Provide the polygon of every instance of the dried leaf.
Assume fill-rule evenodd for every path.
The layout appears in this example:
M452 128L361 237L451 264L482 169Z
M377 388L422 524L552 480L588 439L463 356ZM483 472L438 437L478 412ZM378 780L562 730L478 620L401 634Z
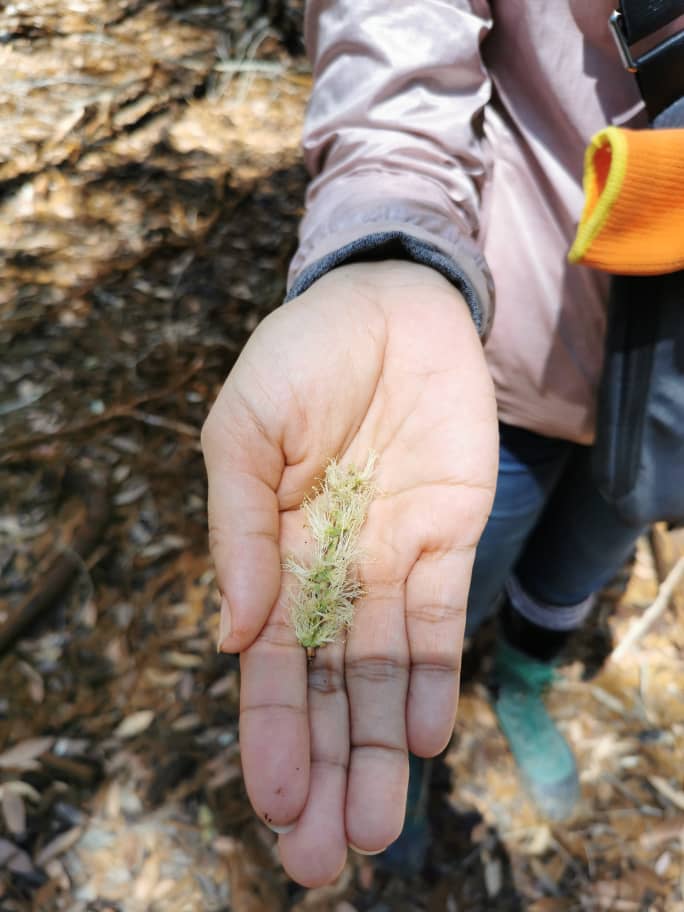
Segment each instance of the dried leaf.
M275 908L281 908L281 899L276 885L253 856L248 846L236 839L225 836L214 839L213 848L226 862L230 884L232 905L243 912L270 912Z
M35 870L30 858L26 852L8 840L0 837L0 869L5 868L11 872L17 874L32 874Z
M671 854L667 849L657 860L654 866L654 870L657 876L661 878L665 875L672 859Z
M177 671L162 671L153 667L148 667L145 671L145 677L156 687L171 689L176 686L181 677L181 672Z
M574 907L570 900L552 897L545 897L530 904L528 908L528 912L567 912Z
M337 900L341 900L344 895L348 890L351 883L353 874L351 865L347 864L336 881L332 884L308 890L303 899L292 908L292 912L329 912Z
M643 848L648 849L655 848L672 839L679 839L684 833L684 815L678 815L677 817L671 818L655 824L650 824L648 829L640 835L640 842Z
M152 710L141 710L131 714L122 720L114 731L114 736L123 739L135 737L145 731L151 725L156 713Z
M38 737L22 741L0 755L0 769L35 770L40 767L36 760L50 749L55 739L50 737Z
M135 882L133 889L133 899L137 902L147 904L152 894L159 883L160 875L160 858L156 853L152 853L145 861L142 869Z
M654 871L642 864L638 864L630 870L623 873L623 879L632 883L638 894L643 895L647 890L656 894L667 895L669 891L669 886Z
M174 731L189 731L194 730L200 727L202 723L201 717L196 713L187 713L177 719L172 723L171 728Z
M90 741L85 738L79 738L59 737L56 742L53 749L54 754L61 757L74 757L81 756L87 753L90 747Z
M113 498L113 501L116 506L126 506L134 503L143 497L149 489L148 483L143 479L130 479Z
M19 662L18 666L28 679L29 683L29 693L33 701L37 703L42 703L45 695L45 689L42 676L30 665L25 662Z
M178 651L172 650L163 654L163 659L170 664L177 668L190 669L200 667L204 662L203 658L194 654L182 653Z
M553 843L553 837L550 828L546 825L541 825L530 829L528 836L528 840L524 847L526 854L534 856L542 855L550 848Z
M20 836L25 832L26 826L26 815L24 803L21 797L16 792L4 789L2 795L1 803L3 815L7 829L13 836Z
M657 776L649 776L648 779L657 791L680 810L684 810L684 791L679 790L669 784L663 777Z
M242 770L238 761L230 765L222 766L215 774L210 777L206 783L206 788L210 791L215 791L223 787L233 781L239 780L242 775Z
M61 834L43 847L36 857L35 862L40 867L44 867L51 860L63 854L76 844L82 833L82 826L77 826Z
M484 864L484 878L487 894L490 899L495 898L501 891L503 880L503 875L501 861L495 857L491 857L486 860Z
M616 698L600 687L595 685L591 689L592 694L597 700L617 714L623 715L626 710L622 703Z
M4 782L0 786L0 796L7 791L12 792L22 797L28 798L31 802L38 803L40 800L40 794L35 788L28 783L21 780L12 780Z
M233 699L237 699L239 695L239 681L237 672L232 671L223 677L218 679L211 685L207 691L210 697L216 698L228 695Z

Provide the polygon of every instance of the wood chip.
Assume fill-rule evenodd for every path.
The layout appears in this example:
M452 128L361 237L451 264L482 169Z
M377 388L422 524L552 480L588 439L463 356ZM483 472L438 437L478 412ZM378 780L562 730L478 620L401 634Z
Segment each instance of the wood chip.
M98 777L98 765L94 763L53 754L45 754L42 761L45 768L62 780L82 785L91 785Z
M664 777L656 776L649 776L648 780L658 792L679 809L684 811L684 792L677 789L670 785Z
M307 89L293 82L287 51L273 36L299 0L160 0L11 0L2 22L0 111L8 116L0 179L11 182L0 204L0 346L11 354L0 360L3 483L0 566L6 596L0 617L9 618L27 580L39 580L55 545L67 543L75 526L58 478L73 456L106 473L116 500L104 542L79 569L69 599L7 659L0 688L0 830L0 909L124 912L234 909L240 912L355 912L362 909L440 912L496 908L551 912L684 911L684 780L684 591L673 592L669 607L638 645L637 661L610 662L593 678L610 641L623 641L659 589L647 544L602 601L547 701L577 755L583 795L577 817L547 828L524 793L485 688L492 643L472 643L485 662L463 694L455 736L430 787L434 823L429 869L439 877L385 878L374 860L350 855L339 885L319 890L293 890L277 858L277 837L255 820L244 789L237 737L239 686L237 663L214 653L218 592L206 547L206 488L195 452L198 429L249 333L282 297L283 275L304 196L305 170L297 148ZM664 526L661 568L668 572L683 550Z
M180 651L171 650L163 654L162 658L169 664L178 668L188 669L200 667L206 661L202 657L197 655L178 652Z
M39 703L43 702L45 694L45 689L42 676L30 665L26 662L20 661L17 665L28 680L29 694L34 702Z
M501 861L495 857L490 857L484 861L483 865L484 869L484 878L486 891L489 898L493 899L498 896L501 890L503 881L503 875Z
M55 739L51 737L38 737L22 741L0 755L0 768L4 769L27 770L35 770L40 768L36 760L50 749Z
M158 687L171 689L176 686L181 676L181 672L177 671L163 671L150 666L145 671L145 676L154 686Z
M202 723L201 717L196 713L188 713L178 718L172 723L171 728L174 731L190 731L199 728Z
M63 854L76 844L82 833L82 827L77 826L61 834L44 846L35 858L36 864L40 867L44 867L51 860Z
M528 908L528 912L566 912L575 907L570 900L552 897L546 897L531 903Z
M0 785L0 797L6 792L12 792L35 803L39 802L41 797L38 791L28 783L21 780L11 780L5 782Z
M0 869L5 868L12 873L19 874L32 874L35 870L30 858L26 852L5 838L0 837Z
M146 907L149 900L158 885L160 877L160 859L157 853L153 853L146 859L133 887L133 899L138 903L144 903Z
M206 786L209 791L216 791L228 784L241 778L242 772L241 767L238 762L222 768L207 780Z
M528 836L529 841L525 844L525 853L533 856L544 855L553 843L553 837L550 828L546 825L541 825L531 829Z
M4 789L2 795L1 803L3 815L7 829L12 836L20 836L25 832L26 826L26 815L24 803L21 797L15 792Z
M618 714L623 715L626 711L625 707L618 699L614 697L602 688L595 685L591 687L591 692L594 697L605 706Z
M135 712L123 719L116 728L113 733L115 737L125 739L134 737L142 733L148 729L155 717L155 711L147 709Z
M654 865L654 870L657 876L662 878L666 873L672 859L671 852L667 850L661 854Z
M142 498L146 494L149 489L149 485L145 480L139 479L132 479L124 485L117 495L113 496L113 501L116 506L126 506L134 503Z
M229 694L233 696L239 695L239 679L236 671L232 671L223 677L218 679L211 685L207 691L210 697L215 698L221 697Z

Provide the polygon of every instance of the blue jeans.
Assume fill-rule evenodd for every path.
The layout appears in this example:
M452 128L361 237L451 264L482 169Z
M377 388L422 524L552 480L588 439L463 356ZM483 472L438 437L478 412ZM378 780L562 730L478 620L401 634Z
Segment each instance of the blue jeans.
M480 623L495 612L508 580L513 574L528 596L542 604L542 611L584 602L611 579L629 556L642 529L627 524L602 496L592 481L589 448L500 423L500 463L493 509L477 549L468 604L467 634L472 634Z

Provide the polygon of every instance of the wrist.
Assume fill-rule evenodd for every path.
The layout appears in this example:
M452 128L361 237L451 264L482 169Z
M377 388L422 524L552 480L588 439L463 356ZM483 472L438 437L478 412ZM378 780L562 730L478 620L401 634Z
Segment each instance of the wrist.
M350 265L367 265L376 267L389 263L427 267L434 274L443 278L455 289L461 293L467 304L478 333L482 338L486 338L491 322L493 310L493 289L489 272L482 257L477 263L467 251L458 248L458 252L451 255L428 239L401 229L381 230L355 238L330 250L295 274L286 299L288 301L302 294L328 273Z

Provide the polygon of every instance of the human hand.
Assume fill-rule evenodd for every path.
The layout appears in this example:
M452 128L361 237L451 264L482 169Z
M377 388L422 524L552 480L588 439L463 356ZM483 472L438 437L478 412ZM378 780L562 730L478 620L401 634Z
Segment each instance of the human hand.
M496 404L481 345L463 297L438 272L410 263L390 261L339 267L264 320L253 334L224 385L202 431L208 476L210 542L222 599L220 649L241 654L241 749L246 787L257 814L273 829L293 828L279 837L280 858L292 878L309 887L332 881L344 866L348 844L369 854L386 848L402 831L408 773L407 750L425 758L437 754L449 741L455 718L466 604L474 551L492 504L497 468ZM332 457L363 467L371 450L378 454L375 497L362 533L360 574L365 590L346 640L320 649L310 667L289 620L288 581L280 567L288 554L306 561L307 537L301 506Z

